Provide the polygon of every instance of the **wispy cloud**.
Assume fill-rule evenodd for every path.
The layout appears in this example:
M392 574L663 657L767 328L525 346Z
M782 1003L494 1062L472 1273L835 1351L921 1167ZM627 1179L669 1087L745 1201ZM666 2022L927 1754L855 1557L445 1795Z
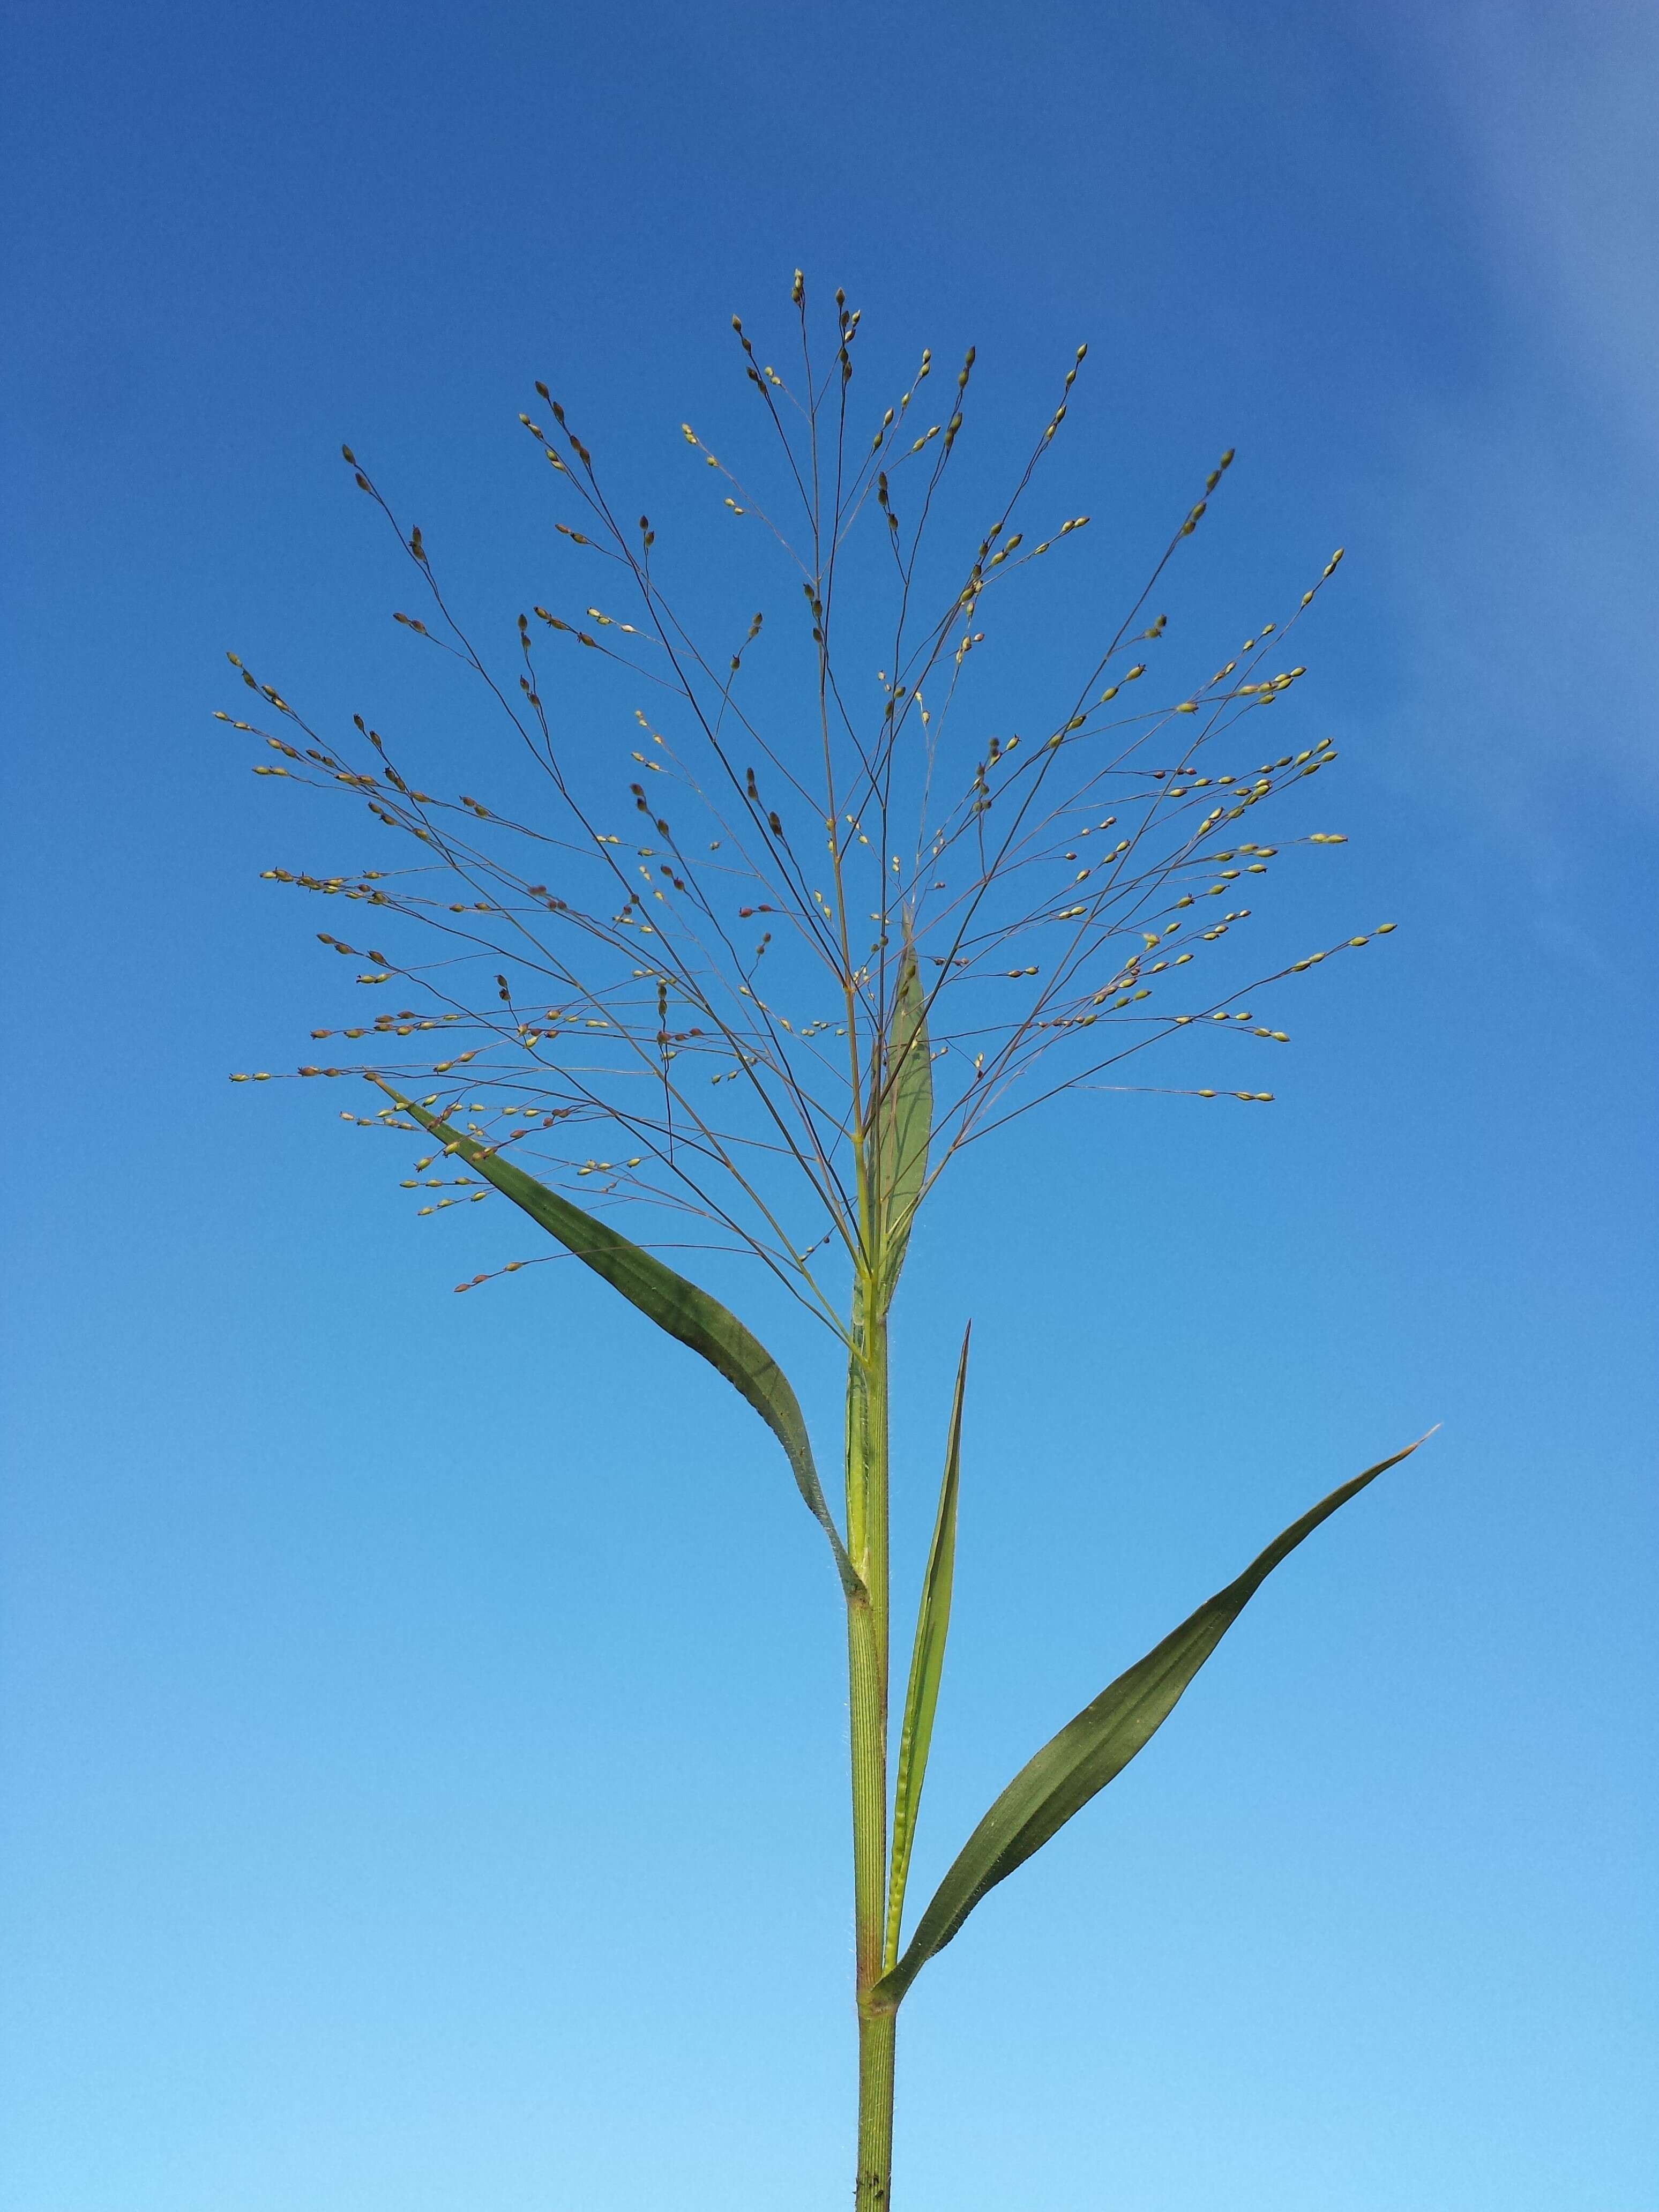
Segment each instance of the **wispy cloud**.
M1461 752L1518 806L1553 797L1564 808L1584 779L1649 809L1659 806L1659 721L1653 707L1652 661L1659 621L1659 135L1653 119L1659 85L1659 17L1648 4L1540 5L1485 0L1472 6L1401 10L1384 34L1419 96L1437 105L1453 138L1468 195L1459 219L1465 257L1489 298L1486 356L1461 392L1406 410L1395 517L1401 601L1416 645L1412 715L1450 753Z
M1650 5L1597 0L1596 6L1529 7L1489 3L1441 18L1441 37L1449 57L1462 62L1443 78L1443 96L1466 133L1495 260L1521 303L1538 311L1540 339L1626 416L1626 431L1659 462L1659 15Z

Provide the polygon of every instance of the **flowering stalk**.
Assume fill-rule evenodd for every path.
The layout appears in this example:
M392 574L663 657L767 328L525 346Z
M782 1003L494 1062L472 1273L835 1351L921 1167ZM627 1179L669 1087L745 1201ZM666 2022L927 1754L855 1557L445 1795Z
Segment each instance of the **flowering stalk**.
M793 662L810 720L746 689L750 662L777 630L755 613L735 651L708 650L665 585L651 521L626 525L561 404L536 387L554 428L521 416L570 507L556 526L574 562L606 563L629 609L519 615L516 685L495 671L459 623L419 528L404 526L348 447L344 459L419 576L425 611L394 619L479 684L510 744L477 763L503 793L443 796L363 717L331 739L231 655L277 726L221 716L276 752L254 772L345 797L400 846L404 865L332 874L271 867L270 879L364 908L366 949L319 932L364 988L413 1003L312 1032L368 1047L298 1078L366 1077L382 1103L343 1120L428 1141L409 1178L423 1216L503 1196L574 1257L723 1374L773 1431L829 1547L847 1613L859 2086L858 2212L890 2203L896 2018L909 1984L984 1897L1142 1748L1267 1572L1400 1453L1335 1491L1043 1746L990 1808L905 1937L907 1882L950 1622L967 1355L965 1338L892 1762L888 1322L916 1217L946 1169L969 1146L1063 1091L1110 1092L1148 1048L1200 1030L1230 1054L1290 1042L1242 1001L1392 925L1243 980L1225 966L1253 885L1286 848L1341 845L1339 833L1304 829L1272 844L1249 835L1259 811L1333 763L1328 738L1246 766L1247 722L1283 705L1305 670L1270 665L1339 564L1340 550L1283 624L1266 623L1207 678L1142 700L1168 625L1146 603L1231 464L1224 453L1121 622L1085 648L1025 731L963 738L984 612L1032 562L1075 550L1090 518L1066 514L1030 545L1023 522L1086 353L1079 348L1052 416L971 554L939 560L929 526L964 427L971 348L942 421L920 428L930 353L865 444L848 416L860 317L836 294L830 358L816 361L800 275L793 286L801 362L788 380L732 325L778 460L774 489L752 491L685 425L684 444L720 487L724 525L763 532L799 586ZM830 1507L794 1389L750 1328L663 1255L710 1249L744 1256L831 1334L846 1370L843 1515ZM595 657L640 696L619 761L565 743L538 665L538 641ZM843 628L865 648L878 621L884 660L872 696L836 650ZM1249 1078L1162 1087L1203 1100L1272 1103Z
M867 1595L848 1607L852 1813L859 2063L859 2118L855 2203L859 2212L877 2212L889 2202L893 2124L896 2012L874 1996L884 1966L884 1942L887 1882L887 1796L890 1609L888 1565L889 1513L888 1345L886 1320L862 1286L854 1305L848 1368L846 1443L848 1518L853 1557Z

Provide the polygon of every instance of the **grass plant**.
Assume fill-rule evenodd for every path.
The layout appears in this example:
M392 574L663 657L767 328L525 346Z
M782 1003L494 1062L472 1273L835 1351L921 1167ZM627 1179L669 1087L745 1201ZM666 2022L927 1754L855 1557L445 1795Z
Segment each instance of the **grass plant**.
M1079 556L1090 517L1053 509L1047 480L1087 349L1078 349L1041 433L965 544L945 544L975 355L942 377L926 351L908 385L871 409L854 401L861 319L842 296L816 322L796 274L784 369L732 327L763 438L757 468L738 472L684 425L685 455L709 487L710 526L762 532L784 578L783 607L744 617L718 650L684 608L719 575L719 554L665 561L649 518L623 503L545 384L522 423L557 503L562 594L518 615L509 673L476 645L426 544L347 447L344 461L409 562L421 599L395 620L472 683L493 724L455 766L472 789L428 793L398 744L361 718L330 738L231 655L258 706L221 717L270 749L254 772L325 791L367 812L388 841L388 865L344 876L271 868L272 880L361 908L346 937L319 932L371 1000L410 1002L312 1034L350 1043L348 1065L301 1064L297 1079L365 1078L375 1100L344 1120L421 1140L407 1188L426 1216L499 1196L726 1379L773 1431L825 1547L846 1616L858 2089L855 2206L873 2212L890 2204L896 2027L908 1989L986 1897L1114 1778L1152 1737L1262 1581L1330 1515L1407 1453L1395 1451L1333 1491L1041 1747L990 1806L918 1913L907 1892L950 1626L969 1342L963 1332L932 1537L896 1720L890 1561L889 1321L917 1215L967 1149L1065 1092L1164 1088L1225 1108L1271 1103L1258 1069L1289 1040L1250 1007L1259 993L1389 932L1389 923L1241 977L1236 955L1252 896L1285 853L1265 826L1275 800L1334 763L1330 739L1279 751L1275 733L1300 678L1291 637L1341 560L1200 681L1154 674L1168 649L1154 597L1231 463L1223 453L1123 613L1063 672L1043 665L1021 728L988 735L974 694L987 617L1024 570ZM822 1326L846 1372L841 1510L831 1507L795 1390L755 1333L678 1264L698 1247L738 1254ZM1189 1086L1137 1082L1147 1050L1201 1030L1203 1059L1230 1072ZM617 679L616 709L598 722L560 707L559 656L574 654ZM536 1263L519 1260L456 1286L465 1291ZM1290 841L1303 850L1345 842L1318 831ZM476 796L495 775L513 798Z

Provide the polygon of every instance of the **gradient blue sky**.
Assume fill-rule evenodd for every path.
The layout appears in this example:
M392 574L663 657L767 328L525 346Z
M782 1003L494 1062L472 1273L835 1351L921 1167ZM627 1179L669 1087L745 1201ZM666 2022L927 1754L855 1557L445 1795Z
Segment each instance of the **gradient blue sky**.
M282 1065L334 1006L310 920L257 879L323 842L255 783L210 715L237 648L324 708L412 701L387 612L402 581L341 475L348 437L451 550L471 601L502 623L538 592L546 553L540 489L514 417L548 376L648 490L683 460L677 426L733 407L726 317L781 313L790 269L845 285L896 355L973 341L987 420L1030 422L1072 348L1091 345L1069 465L1113 576L1133 567L1224 443L1241 457L1192 569L1193 605L1225 631L1255 623L1345 541L1350 558L1304 654L1304 727L1339 734L1345 761L1320 801L1353 841L1267 925L1288 952L1391 914L1389 945L1323 973L1287 1003L1279 1104L1228 1115L1175 1098L1066 1112L946 1185L897 1322L904 1535L924 1540L954 1343L971 1310L978 1363L968 1421L956 1627L918 1874L942 1865L1035 1743L1336 1479L1439 1420L1434 1445L1321 1534L1248 1616L1145 1759L981 1911L903 2019L899 2212L1656 2212L1654 851L1659 30L1651 9L1423 5L10 6L5 10L6 910L11 1113L0 2194L7 2212L814 2212L843 2203L850 2093L842 1693L835 1587L766 1433L690 1358L563 1269L453 1298L450 1285L526 1246L503 1210L422 1223L307 1086L232 1090L227 1070ZM827 1437L837 1384L823 1346L752 1300Z

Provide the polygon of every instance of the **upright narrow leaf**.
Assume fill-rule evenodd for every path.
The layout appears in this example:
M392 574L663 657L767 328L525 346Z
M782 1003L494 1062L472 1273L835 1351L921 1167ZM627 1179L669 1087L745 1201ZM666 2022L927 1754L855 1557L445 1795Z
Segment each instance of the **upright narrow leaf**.
M910 1229L927 1176L933 1109L931 1048L926 1022L926 1000L915 951L907 933L896 988L882 1097L877 1111L876 1174L879 1194L880 1268L880 1307L890 1305L907 1249Z
M979 1900L1043 1844L1145 1747L1261 1583L1316 1527L1377 1477L1419 1448L1415 1443L1344 1484L1285 1530L1237 1578L1205 1603L1151 1652L1107 1687L1021 1770L982 1818L929 1903L902 1959L877 1984L876 1996L896 2006L921 1966L953 1938Z
M729 1381L768 1424L784 1448L802 1497L829 1539L843 1588L850 1598L866 1595L824 1498L797 1396L775 1361L744 1324L718 1301L629 1240L501 1158L489 1145L442 1121L375 1078L388 1096L456 1157L464 1160L665 1331L696 1352Z
M961 1427L971 1322L964 1334L955 1387L939 1498L918 1613L900 1741L892 1831L888 1917L884 1958L889 1966L897 1958L908 1872L935 1716L951 1605L959 1474Z

